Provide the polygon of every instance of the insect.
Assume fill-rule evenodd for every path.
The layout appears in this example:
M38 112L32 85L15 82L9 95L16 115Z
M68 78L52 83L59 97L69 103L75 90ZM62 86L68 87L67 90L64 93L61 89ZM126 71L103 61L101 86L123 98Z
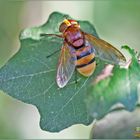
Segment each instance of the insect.
M81 30L79 23L75 20L69 19L65 19L61 24L59 27L59 31L63 34L59 35L55 34L42 34L42 36L47 35L55 35L55 36L63 38L63 45L61 49L61 52L58 65L56 79L57 85L61 88L63 88L68 82L72 76L75 70L76 70L81 74L86 77L88 77L92 75L95 70L96 66L95 56L96 57L98 57L103 60L113 64L120 64L121 62L125 62L126 60L123 54L118 50L110 44L105 41L85 32Z

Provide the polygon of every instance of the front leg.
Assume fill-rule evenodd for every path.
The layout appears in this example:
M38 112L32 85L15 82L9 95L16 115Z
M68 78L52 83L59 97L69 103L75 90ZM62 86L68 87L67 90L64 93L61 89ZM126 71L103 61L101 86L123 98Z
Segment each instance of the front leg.
M77 69L75 67L75 84L77 84L78 83L77 78Z
M62 38L64 37L60 34L61 35L57 34L50 34L42 33L40 34L41 38L43 36L55 36L61 38Z

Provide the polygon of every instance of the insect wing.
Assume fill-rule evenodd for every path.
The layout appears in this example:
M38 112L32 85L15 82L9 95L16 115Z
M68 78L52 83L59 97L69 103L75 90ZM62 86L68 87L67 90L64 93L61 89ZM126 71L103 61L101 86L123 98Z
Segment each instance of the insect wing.
M110 44L107 42L101 39L99 39L94 36L90 34L86 34L85 32L85 38L87 42L88 43L93 46L93 47L95 51L95 55L101 59L113 64L124 64L126 61L126 59L122 53Z
M70 46L66 43L64 43L64 46L62 48L60 57L57 71L57 75L56 80L59 87L62 88L66 85L72 76L73 73L75 69L75 62L77 58L76 57L75 49Z

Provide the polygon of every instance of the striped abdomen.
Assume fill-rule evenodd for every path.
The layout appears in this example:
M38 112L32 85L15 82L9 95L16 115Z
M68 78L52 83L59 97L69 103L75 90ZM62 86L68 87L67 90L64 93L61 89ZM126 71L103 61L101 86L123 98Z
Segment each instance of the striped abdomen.
M96 67L95 56L93 49L91 46L82 46L82 47L76 50L77 59L76 63L76 67L79 73L83 75L88 77L88 76L92 75Z

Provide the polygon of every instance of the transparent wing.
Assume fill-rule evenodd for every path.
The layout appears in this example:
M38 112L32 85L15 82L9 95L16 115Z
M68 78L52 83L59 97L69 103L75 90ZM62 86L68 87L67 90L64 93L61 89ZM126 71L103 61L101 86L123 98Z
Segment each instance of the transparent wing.
M62 48L59 61L57 72L57 75L56 80L59 87L62 88L67 84L71 77L75 69L75 62L77 58L76 57L75 49L70 46L66 43L64 43L64 46Z
M126 61L126 59L122 53L110 44L107 42L103 40L99 39L94 36L90 34L86 34L85 32L85 38L87 42L88 43L93 46L93 47L95 51L95 55L101 59L111 63L114 64L124 64Z

